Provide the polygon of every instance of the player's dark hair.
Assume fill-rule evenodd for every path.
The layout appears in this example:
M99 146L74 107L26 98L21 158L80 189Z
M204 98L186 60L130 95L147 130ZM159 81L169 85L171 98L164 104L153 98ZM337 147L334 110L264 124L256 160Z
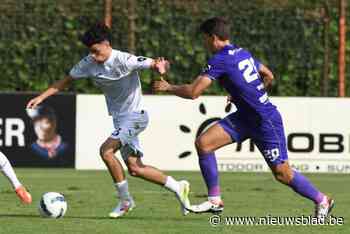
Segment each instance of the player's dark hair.
M107 41L111 44L111 32L109 27L102 23L97 23L94 25L86 31L80 39L83 44L88 47L92 46L94 44L99 43L106 40Z
M218 17L215 17L208 19L201 24L199 29L200 31L201 32L206 34L210 36L215 35L221 40L228 40L230 36L230 32L229 34L230 28L228 23L225 19Z

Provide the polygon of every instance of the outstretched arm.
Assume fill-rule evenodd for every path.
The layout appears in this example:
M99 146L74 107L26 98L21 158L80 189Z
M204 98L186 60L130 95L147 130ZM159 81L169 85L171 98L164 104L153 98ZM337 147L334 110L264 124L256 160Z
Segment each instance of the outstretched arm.
M148 69L152 69L159 72L162 75L166 73L169 68L169 62L163 58L162 57L154 59L141 56L136 56L132 54L126 53L122 53L121 55L121 59L125 64L127 68L131 71L137 70Z
M160 58L153 59L152 63L151 64L151 69L156 70L161 76L165 75L165 73L169 70L170 66L169 61L166 60L162 57L158 57Z
M264 85L265 89L269 88L271 86L274 79L273 73L264 65L262 64L260 64L259 69L259 73L263 78Z
M27 105L27 108L34 108L42 102L47 98L55 94L64 89L70 85L73 78L70 76L66 76L66 77L54 83L45 91L38 96L30 100Z
M211 85L212 81L208 76L204 75L199 75L195 80L194 82L190 84L180 85L172 85L162 78L161 79L160 81L155 81L153 87L155 91L164 91L186 99L195 99L199 97L203 92L206 89Z

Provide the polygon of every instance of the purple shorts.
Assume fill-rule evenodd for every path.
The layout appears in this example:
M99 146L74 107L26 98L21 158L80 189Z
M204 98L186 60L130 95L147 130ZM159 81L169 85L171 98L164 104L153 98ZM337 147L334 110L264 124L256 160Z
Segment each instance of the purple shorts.
M252 124L238 114L237 113L233 113L227 116L223 119L218 122L223 129L230 135L233 141L240 143L249 138L253 139L252 140L264 157L265 161L271 166L274 166L282 163L287 160L288 160L288 156L283 124L281 116L277 110L272 115L259 121L255 122Z

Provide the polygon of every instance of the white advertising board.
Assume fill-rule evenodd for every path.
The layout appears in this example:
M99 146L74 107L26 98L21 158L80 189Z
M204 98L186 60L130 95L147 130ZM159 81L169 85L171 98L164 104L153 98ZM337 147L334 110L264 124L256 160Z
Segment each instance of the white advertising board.
M301 172L317 172L346 173L350 172L350 99L326 98L295 98L291 97L285 98L274 97L270 100L278 107L283 117L288 146L290 163ZM199 170L198 161L194 145L195 138L212 123L227 115L229 110L226 105L226 98L217 96L206 96L193 100L187 100L172 96L145 96L144 105L150 116L150 123L147 129L139 136L145 155L143 159L144 163L157 167L163 170ZM99 155L99 146L113 131L112 119L108 116L103 95L77 95L77 124L76 169L106 169ZM263 158L248 140L240 146L233 144L216 151L219 171L241 171L256 172L269 170ZM234 106L230 111L234 111Z

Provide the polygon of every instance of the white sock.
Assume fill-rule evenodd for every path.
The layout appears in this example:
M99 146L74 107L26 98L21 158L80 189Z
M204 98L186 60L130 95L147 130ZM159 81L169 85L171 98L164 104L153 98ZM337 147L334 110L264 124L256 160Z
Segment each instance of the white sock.
M166 182L164 186L165 187L171 191L172 191L178 194L180 191L180 186L179 182L174 179L173 177L169 176L167 176Z
M17 178L17 177L10 163L5 155L1 152L0 153L0 169L2 172L8 179L12 185L13 188L16 189L21 186L21 184Z
M128 188L128 184L127 180L126 180L116 183L115 184L116 189L121 200L126 200L130 199L130 194Z
M211 201L213 201L215 203L221 202L221 196L208 196L208 200Z

